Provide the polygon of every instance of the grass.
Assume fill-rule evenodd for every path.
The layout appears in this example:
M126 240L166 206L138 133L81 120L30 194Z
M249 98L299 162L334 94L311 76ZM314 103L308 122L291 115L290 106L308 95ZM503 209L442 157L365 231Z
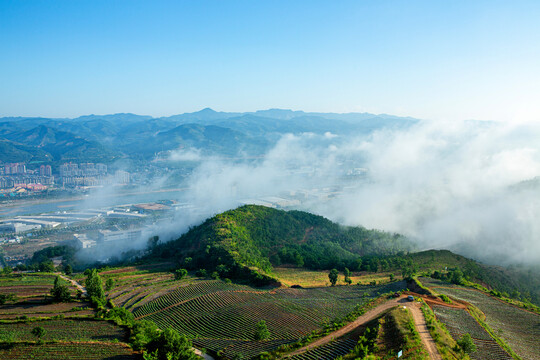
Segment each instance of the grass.
M381 349L375 354L383 357L397 353L397 349L403 349L403 357L399 359L416 360L425 360L429 359L428 354L422 344L420 336L416 329L410 310L400 307L398 307L391 310L382 320L382 330L379 335L380 343L388 343L388 338L394 339L393 348Z
M272 275L278 278L279 281L286 286L299 285L303 287L318 287L331 285L328 276L328 271L318 271L299 268L281 267L277 267L272 270ZM378 284L389 282L389 273L384 272L378 273L355 272L351 274L351 279L353 284L357 284L359 282L364 285L367 285L374 281ZM344 276L341 272L338 281L338 285L346 285L344 281Z

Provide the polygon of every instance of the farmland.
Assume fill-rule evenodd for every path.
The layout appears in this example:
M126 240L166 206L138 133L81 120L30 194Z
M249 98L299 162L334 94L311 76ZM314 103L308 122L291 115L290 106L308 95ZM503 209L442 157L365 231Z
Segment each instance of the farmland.
M0 339L10 339L13 341L35 341L35 336L30 332L34 327L39 326L44 328L45 334L41 339L45 341L124 341L126 336L126 330L105 321L98 321L90 319L73 320L71 319L48 319L50 320L33 321L29 322L17 321L4 322L0 323Z
M432 308L438 319L445 324L452 337L456 340L460 339L466 333L470 334L478 350L471 354L471 358L481 360L489 358L496 360L512 360L513 358L501 348L485 329L464 309L458 309L435 305Z
M127 333L125 329L106 321L94 320L95 310L87 307L91 305L87 301L75 300L68 302L53 303L49 294L54 282L56 274L39 273L5 274L0 279L0 291L4 293L15 294L15 298L0 306L0 359L26 359L41 359L46 360L62 358L69 359L93 360L110 359L135 359L141 357L121 342L126 341ZM39 340L31 331L38 327L44 331ZM75 295L75 288L70 284L71 295Z
M406 284L402 282L379 286L343 286L305 289L281 288L270 290L255 289L244 285L230 284L217 280L195 281L189 286L180 287L166 295L151 301L135 310L134 315L139 319L153 320L160 328L172 327L194 339L194 344L215 352L222 350L222 356L228 359L240 354L247 357L255 355L263 351L268 351L284 344L294 342L313 331L321 330L323 326L338 318L342 318L354 310L357 305L362 305L382 293L404 289ZM270 332L269 341L255 341L256 325L260 320L265 320Z
M496 335L500 337L523 359L536 359L539 352L540 354L540 343L538 339L540 336L540 315L526 311L504 302L482 292L477 290L456 286L443 286L439 283L433 287L436 291L470 303L482 311L486 317L485 322L495 331Z
M33 317L51 317L60 314L66 316L88 316L94 314L93 310L87 309L89 302L74 299L73 301L65 303L51 303L50 293L56 276L55 274L41 273L24 273L20 274L12 274L0 277L0 292L6 294L14 294L17 300L0 306L0 320L14 319L20 316ZM75 297L76 289L70 284L69 288L72 296Z
M56 275L52 274L35 274L30 273L26 274L12 274L8 276L0 277L0 288L3 293L13 293L19 298L24 298L41 297L49 294L49 291L53 286ZM71 290L75 290L72 287Z
M67 359L72 360L103 360L107 359L122 360L128 360L139 359L140 357L134 354L130 348L122 344L93 342L95 343L65 342L56 342L58 343L30 344L21 343L10 345L0 345L0 360L26 360L30 359L39 360Z
M340 356L348 354L356 345L356 341L350 338L346 338L344 339L339 339L335 341L308 351L304 353L293 356L287 359L294 360L315 360L319 359L326 360L332 360Z
M128 309L133 310L146 303L154 299L173 291L179 286L185 286L190 283L187 281L179 282L174 280L173 274L164 270L171 268L171 264L166 263L157 265L132 267L104 271L100 273L105 282L110 279L114 282L114 287L107 292L107 297L117 306L122 306Z
M329 286L328 271L318 271L314 270L285 267L277 267L272 270L273 275L277 276L282 284L287 286L298 285L305 287L314 287ZM352 272L350 277L354 285L359 282L362 284L368 284L374 281L378 284L388 282L390 273L380 273ZM344 280L343 276L340 276L339 283L340 283Z

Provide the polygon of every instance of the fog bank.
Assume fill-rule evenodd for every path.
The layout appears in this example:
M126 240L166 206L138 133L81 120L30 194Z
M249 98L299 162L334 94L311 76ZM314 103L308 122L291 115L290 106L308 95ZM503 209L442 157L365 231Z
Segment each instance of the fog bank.
M406 130L383 130L369 135L347 136L330 134L318 135L309 133L283 136L263 159L247 162L234 162L202 157L198 151L175 152L170 159L198 159L202 161L188 180L189 191L184 199L197 207L200 216L192 217L192 221L238 206L239 200L245 202L267 196L280 196L301 199L300 208L317 213L340 223L401 233L415 239L422 248L448 248L467 256L494 263L534 263L540 261L540 225L537 220L540 215L540 202L537 197L540 187L536 181L522 182L533 179L540 174L539 144L540 128L531 124L509 125L481 122L439 123L422 122ZM180 227L185 231L187 221L183 221Z

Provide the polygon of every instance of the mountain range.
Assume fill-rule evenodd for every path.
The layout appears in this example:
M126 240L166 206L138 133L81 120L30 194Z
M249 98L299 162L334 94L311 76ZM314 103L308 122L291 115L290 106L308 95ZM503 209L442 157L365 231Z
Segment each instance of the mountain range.
M268 149L284 134L289 133L298 134L307 132L321 134L328 132L336 134L349 134L353 133L366 134L385 128L402 128L414 125L418 120L412 118L364 113L339 114L335 113L312 113L300 111L273 109L242 113L220 112L207 108L200 111L158 118L127 113L104 115L87 115L76 118L11 117L0 118L0 160L4 162L36 162L97 161L109 163L121 158L152 159L158 152L180 149L195 149L205 154L220 155L234 155L240 153L252 155L261 155Z

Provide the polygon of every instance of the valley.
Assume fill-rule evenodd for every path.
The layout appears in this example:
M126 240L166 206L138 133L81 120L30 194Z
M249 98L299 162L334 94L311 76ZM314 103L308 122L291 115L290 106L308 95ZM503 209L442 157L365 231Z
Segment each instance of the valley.
M412 252L394 256L395 246L408 246L398 242L386 248L374 245L386 234L361 230L362 240L355 240L355 229L338 228L320 217L253 206L246 206L221 214L192 229L177 241L185 245L173 247L174 242L152 245L141 258L133 263L63 274L56 272L3 271L0 280L1 294L8 294L0 307L0 359L21 359L27 356L44 360L57 351L64 351L71 360L84 355L89 359L142 359L150 350L156 335L165 330L177 332L190 345L216 359L351 359L370 355L377 359L394 359L401 350L403 359L485 359L488 353L495 359L533 359L538 349L535 339L539 336L540 312L538 306L506 298L496 291L499 274L491 280L490 268L446 251ZM329 258L312 250L311 242L319 242L319 249L329 237L348 245L349 255ZM317 268L328 261L339 261L336 266L351 266L352 270L336 270L335 287L332 283L332 270ZM51 290L57 286L64 283L69 299L58 301ZM464 350L466 345L458 345L466 334L470 335L476 351ZM193 249L206 249L206 255L199 260ZM259 253L248 249L251 243L258 244ZM298 257L312 259L299 266ZM43 335L34 335L35 328L43 328ZM280 249L296 249L292 256ZM311 229L307 238L304 227ZM240 253L235 244L244 247Z

